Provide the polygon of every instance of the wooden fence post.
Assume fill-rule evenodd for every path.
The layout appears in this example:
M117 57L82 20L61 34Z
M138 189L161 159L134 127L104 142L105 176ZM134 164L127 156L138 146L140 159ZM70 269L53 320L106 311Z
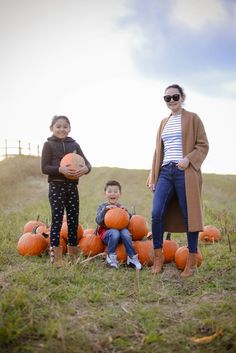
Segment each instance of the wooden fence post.
M5 138L5 157L6 159L8 155L7 148L7 141Z
M20 140L18 141L19 147L19 155L23 154L22 153L21 142Z

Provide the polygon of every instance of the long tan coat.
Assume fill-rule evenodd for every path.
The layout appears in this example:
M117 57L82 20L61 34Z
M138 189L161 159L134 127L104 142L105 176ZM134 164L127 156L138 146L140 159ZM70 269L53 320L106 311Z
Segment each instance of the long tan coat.
M203 124L200 118L194 113L182 109L181 117L182 133L182 139L183 157L188 157L190 162L188 167L185 171L185 184L188 215L188 224L190 232L199 231L203 230L203 216L201 192L202 192L202 176L200 168L208 152L209 147L207 138ZM149 175L148 182L150 184L156 184L159 176L160 170L163 160L164 152L164 148L161 136L163 129L169 118L169 117L163 119L157 132L156 147L153 158L152 167ZM176 194L172 199L168 207L165 219L165 231L174 232L185 232L186 230L178 203Z

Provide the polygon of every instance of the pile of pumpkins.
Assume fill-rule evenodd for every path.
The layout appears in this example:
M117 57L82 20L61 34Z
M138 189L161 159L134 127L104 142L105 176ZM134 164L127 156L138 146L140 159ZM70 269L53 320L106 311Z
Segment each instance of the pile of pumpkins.
M107 227L119 229L128 228L132 236L134 248L143 266L151 266L153 263L153 244L146 219L143 216L134 214L130 219L126 210L119 208L115 208L109 210L106 214L104 220ZM17 248L19 255L38 256L49 251L50 241L50 226L38 220L31 220L24 225L22 234L18 241ZM84 229L80 223L78 229L78 245L84 256L94 256L101 253L106 253L106 247L98 235L95 234L95 229L92 228ZM187 245L179 247L176 241L171 239L171 234L167 232L167 236L163 243L163 253L166 263L174 261L178 269L184 269L188 253ZM204 231L199 233L199 240L205 243L212 243L220 240L220 233L219 229L210 225L204 226ZM64 216L60 234L60 245L63 249L63 253L67 253L68 226L67 228L66 216ZM126 262L127 256L124 246L121 242L116 249L117 259L120 263ZM198 266L202 264L202 255L199 249L197 256Z

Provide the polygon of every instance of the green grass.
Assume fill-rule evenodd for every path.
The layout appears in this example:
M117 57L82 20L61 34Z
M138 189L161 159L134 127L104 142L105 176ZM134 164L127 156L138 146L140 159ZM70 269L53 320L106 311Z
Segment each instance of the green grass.
M186 280L180 279L180 273L173 263L165 265L164 272L160 275L153 276L149 268L145 268L139 273L122 265L118 271L105 267L103 258L98 258L83 264L70 266L66 261L64 268L57 269L50 264L48 256L36 257L23 257L17 254L16 246L24 224L30 219L34 219L39 215L42 220L51 219L47 197L47 179L39 173L39 159L22 157L1 162L0 175L1 210L0 219L0 352L25 353L44 353L48 352L69 353L104 353L108 352L121 353L142 352L149 353L200 353L227 352L232 353L236 351L236 249L235 218L236 176L204 175L204 203L207 222L222 227L223 233L221 242L211 245L199 245L203 256L203 263L194 276ZM150 221L152 195L145 185L148 170L128 170L116 168L94 168L90 174L82 178L79 186L81 203L80 221L85 228L95 226L95 216L97 204L103 200L103 186L108 179L117 178L123 186L122 202L130 208L135 206L136 212L145 216ZM194 343L190 338L213 335L218 330L222 330L222 335L205 344ZM173 238L181 244L186 244L185 234L174 234ZM11 175L16 163L19 171L17 176ZM227 235L230 237L232 249L230 253Z

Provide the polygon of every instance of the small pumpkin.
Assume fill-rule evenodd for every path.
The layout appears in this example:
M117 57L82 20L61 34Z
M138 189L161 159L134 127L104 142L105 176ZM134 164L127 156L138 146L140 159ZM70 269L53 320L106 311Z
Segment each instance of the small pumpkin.
M84 229L83 234L83 236L87 236L93 234L95 234L95 229L93 228L86 228L88 229Z
M138 256L140 263L145 266L152 266L153 264L154 255L153 248L153 244L152 240L139 240L133 242L134 248Z
M135 241L136 240L140 240L145 236L148 234L149 228L148 230L148 225L146 219L141 215L135 215L137 214L133 215L132 216L129 222L128 229L132 235L132 239Z
M19 254L25 256L36 256L40 255L46 250L47 246L47 242L44 236L36 233L36 228L34 228L31 232L27 232L21 235L18 241L17 245L17 249Z
M83 157L76 153L68 153L62 158L60 162L60 166L66 166L73 170L78 170L84 167L85 166L85 162ZM78 178L70 175L66 175L67 178L73 180L77 179Z
M62 225L60 233L60 237L63 237L67 242L68 238L68 227L67 222L63 222ZM83 227L79 222L77 234L78 238L78 240L82 238L84 230L83 231Z
M79 247L82 253L86 256L93 256L103 252L105 247L105 246L100 237L94 234L91 234L81 238L79 241Z
M127 211L119 207L114 208L110 209L106 212L104 219L104 222L107 228L112 228L120 230L124 228L127 228L129 223L129 215Z
M175 260L175 254L179 246L178 245L176 241L171 239L171 233L168 232L166 236L166 238L163 242L163 246L162 250L164 257L165 260L164 261L165 263L169 263Z
M29 220L23 227L23 234L28 232L32 232L34 230L32 229L36 229L37 226L46 226L44 222L39 221L38 217L36 220Z
M175 253L175 259L176 267L181 270L184 270L186 264L189 251L187 246L180 246ZM199 249L198 248L197 259L197 265L198 267L201 266L203 257Z
M220 230L216 227L212 225L205 225L203 231L201 232L199 232L199 238L201 242L206 243L211 243L218 242L221 238L221 234Z

